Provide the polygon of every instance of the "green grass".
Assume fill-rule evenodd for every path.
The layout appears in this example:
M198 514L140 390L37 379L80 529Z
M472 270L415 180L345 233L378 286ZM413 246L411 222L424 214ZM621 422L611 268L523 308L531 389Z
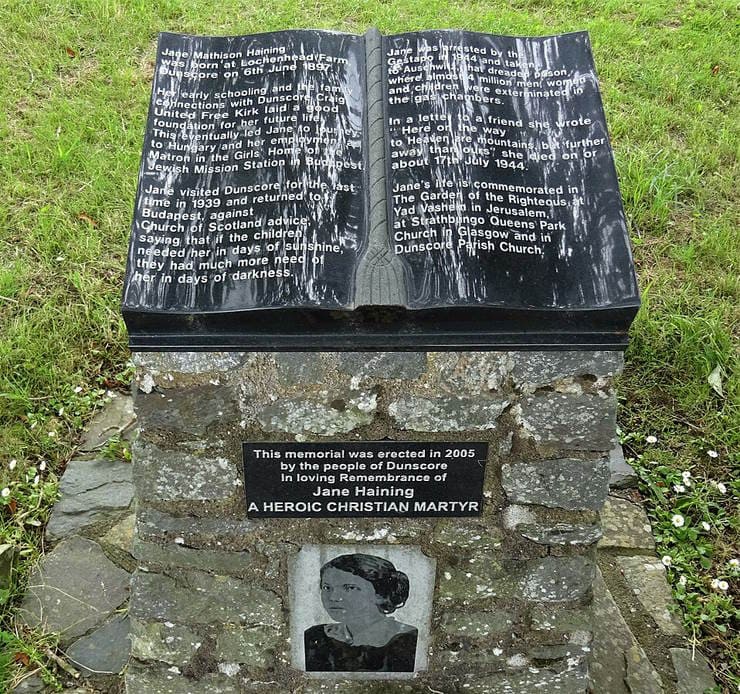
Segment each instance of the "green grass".
M55 475L72 455L81 428L109 388L124 388L128 379L125 331L117 310L158 30L216 34L248 33L295 27L316 27L361 32L373 24L385 33L456 26L491 33L536 34L588 29L591 35L645 302L635 324L623 379L620 421L628 450L638 465L662 552L673 557L671 576L689 628L712 661L726 689L735 691L740 680L737 598L739 579L726 573L727 562L738 552L737 485L722 497L709 483L737 478L740 429L737 343L740 299L737 176L740 112L738 108L737 7L731 0L603 0L559 1L337 0L247 2L190 0L71 0L52 2L3 0L0 4L0 229L0 486L12 488L17 510L0 506L0 541L17 545L22 557L10 593L0 596L6 655L0 659L0 688L20 672L9 650L48 666L44 653L49 644L25 633L13 638L13 607L25 581L25 568L40 553L41 529L54 495ZM699 481L684 495L668 491L685 469ZM710 586L719 576L727 578L735 603ZM719 366L723 377L723 395L716 393L706 379ZM687 517L686 528L675 528L669 519L679 511ZM683 533L711 520L712 533ZM657 444L645 444L647 435L657 436Z

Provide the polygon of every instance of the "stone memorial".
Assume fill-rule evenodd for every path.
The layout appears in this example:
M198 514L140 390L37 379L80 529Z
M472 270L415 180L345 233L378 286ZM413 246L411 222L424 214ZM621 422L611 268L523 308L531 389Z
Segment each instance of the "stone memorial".
M135 404L140 430L133 449L137 561L130 607L133 657L126 679L127 692L586 692L592 639L588 613L601 508L608 492L610 456L617 445L615 381L639 298L618 186L587 34L520 39L458 31L429 31L385 37L307 30L225 38L161 34L123 294L123 309L136 365Z

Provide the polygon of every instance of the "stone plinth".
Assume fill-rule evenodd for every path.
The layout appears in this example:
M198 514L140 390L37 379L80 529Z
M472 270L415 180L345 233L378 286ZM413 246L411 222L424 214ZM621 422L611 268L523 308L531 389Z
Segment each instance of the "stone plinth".
M610 452L614 446L616 401L612 379L621 370L621 355L603 352L461 352L457 353L136 353L136 409L141 433L133 449L137 526L134 548L140 567L133 579L130 610L134 659L126 682L129 694L161 692L326 691L390 691L378 673L362 673L363 682L347 682L342 674L302 672L291 628L303 595L318 596L319 577L296 576L299 555L325 548L392 558L424 555L432 566L428 594L415 596L413 559L409 568L412 591L408 606L399 609L418 630L425 669L401 674L400 691L531 691L532 686L584 693L587 687L586 656L590 648L590 627L584 611L591 598L595 544L601 536L597 515L608 493ZM482 515L467 517L339 518L247 518L242 442L386 441L487 442ZM539 626L541 615L556 611L560 618L550 629ZM430 614L413 610L412 599L430 603Z

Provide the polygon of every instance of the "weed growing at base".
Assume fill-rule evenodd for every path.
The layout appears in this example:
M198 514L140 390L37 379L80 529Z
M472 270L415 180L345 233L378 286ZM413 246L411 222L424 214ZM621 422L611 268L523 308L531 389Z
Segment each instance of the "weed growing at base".
M8 59L0 62L0 90L5 118L0 121L0 489L9 489L0 506L0 543L12 542L21 556L12 586L1 607L0 689L38 663L53 677L53 665L46 653L53 643L21 629L15 636L14 611L28 572L42 545L41 531L54 497L55 477L73 454L81 428L110 389L127 388L127 348L118 306L158 30L228 35L307 26L361 32L373 24L386 34L430 28L460 27L483 32L533 35L588 29L591 34L645 304L634 326L622 385L621 427L632 434L625 443L640 472L662 554L671 557L670 577L690 631L707 651L727 689L739 684L738 643L730 628L737 617L738 578L728 567L737 546L736 486L740 432L737 342L740 288L737 190L737 37L732 28L737 7L728 0L704 4L659 0L596 3L591 0L517 3L390 0L381 4L326 0L308 5L282 0L254 3L169 0L163 3L110 0L36 3L11 1L0 8L0 49ZM687 470L692 484L677 492ZM726 484L724 496L709 481Z

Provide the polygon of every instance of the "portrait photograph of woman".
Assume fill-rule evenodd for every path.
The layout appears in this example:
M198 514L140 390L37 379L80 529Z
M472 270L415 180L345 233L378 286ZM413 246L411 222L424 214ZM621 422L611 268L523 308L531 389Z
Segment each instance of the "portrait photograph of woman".
M331 552L322 552L323 556L306 563L305 570L300 572L301 582L314 583L299 592L307 599L317 595L319 606L314 603L297 610L299 621L306 624L297 635L302 647L300 663L308 673L413 673L421 667L416 653L425 654L425 648L419 649L419 632L428 633L426 613L430 606L424 604L430 575L425 565L422 572L424 586L414 586L407 565L405 571L399 567L405 564L403 554L397 564L391 559L374 552L378 547L371 547L364 551L355 551L329 556ZM294 605L300 602L297 591L294 595ZM430 581L433 586L433 568ZM424 564L430 561L423 557Z

